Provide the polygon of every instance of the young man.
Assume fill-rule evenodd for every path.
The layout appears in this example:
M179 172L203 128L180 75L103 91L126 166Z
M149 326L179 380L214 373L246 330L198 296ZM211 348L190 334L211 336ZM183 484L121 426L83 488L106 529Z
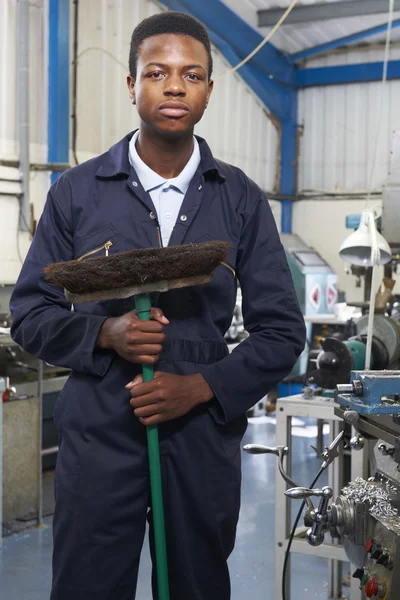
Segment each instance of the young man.
M65 172L50 189L47 202L11 301L13 338L26 350L51 363L73 369L56 405L55 420L61 439L57 463L52 600L133 600L135 593L139 559L147 515L151 526L146 426L159 423L171 600L229 600L230 586L227 559L233 549L240 502L240 443L246 427L246 412L291 370L304 346L304 324L273 217L264 193L238 169L216 160L204 140L193 136L194 125L200 120L212 93L212 59L208 34L200 23L184 14L168 12L145 19L132 34L127 88L141 118L140 131L129 134L103 155ZM45 282L42 271L49 263L168 244L173 245L222 239L232 243L227 265L220 265L211 284L153 295L152 322L139 322L131 299L70 306L60 289ZM242 287L244 320L250 336L229 354L223 337L232 320L238 277ZM140 378L141 364L156 364L156 379L144 384Z

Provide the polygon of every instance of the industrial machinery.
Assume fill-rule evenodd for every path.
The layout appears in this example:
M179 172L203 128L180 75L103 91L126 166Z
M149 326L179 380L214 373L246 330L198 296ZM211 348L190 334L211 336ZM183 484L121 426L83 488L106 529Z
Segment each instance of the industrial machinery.
M336 288L337 280L337 276L331 268L316 250L306 245L298 236L291 234L281 234L281 240L285 250L286 256L293 280L300 307L305 316L316 315L332 315L334 307L338 299L338 293Z
M355 568L353 576L360 580L360 586L367 598L381 598L387 600L397 600L400 595L400 435L400 372L384 371L356 371L351 374L351 383L338 385L336 413L355 429L356 434L351 441L352 450L357 451L369 439L371 476L369 480L357 479L346 486L338 498L332 500L332 491L329 487L313 490L301 487L290 488L286 493L290 498L308 499L308 509L305 516L305 523L311 526L307 533L307 541L315 547L322 543L327 532L336 538L340 538L350 561ZM320 498L318 508L312 505L311 497Z
M284 472L283 459L290 451L287 447L272 448L259 445L248 445L244 449L251 454L271 453L278 456L280 473L290 487L285 493L290 499L303 499L307 506L303 522L308 527L306 538L310 546L319 547L327 535L340 541L352 566L353 577L359 579L363 598L398 600L400 596L400 380L400 371L353 371L351 375L351 383L339 385L336 397L335 414L352 427L355 434L349 443L353 452L362 449L368 441L370 456L370 477L366 479L358 478L345 486L338 497L334 498L332 489L328 486L313 489L299 485ZM320 457L323 461L321 471L329 466L339 455L338 450L344 439L342 432Z
M317 550L328 536L341 543L352 566L353 581L359 581L359 585L353 586L351 600L367 599L400 600L400 330L398 314L398 302L392 302L390 309L374 315L374 310L355 321L353 334L346 340L331 336L322 340L315 366L306 376L318 386L336 390L332 401L335 416L343 419L343 428L352 431L347 442L343 431L320 457L324 461L319 473L309 488L297 484L283 470L283 459L291 450L287 447L270 448L258 445L248 445L245 450L253 454L272 453L279 457L279 471L290 487L285 493L290 499L302 499L307 508L303 519L307 528L306 541ZM385 266L385 278L391 279L400 261L400 131L396 131L393 140L389 178L383 197L382 231L390 247L392 261ZM334 495L332 486L316 487L320 473L336 458L339 446L345 442L353 458L362 450L370 458L365 478L355 477ZM372 264L376 267L376 235L371 233L371 249L366 242L351 245L353 254L362 251L367 259L370 251ZM282 600L290 600L284 595L286 574L283 568ZM367 341L371 348L371 364L366 356ZM295 524L287 549L288 556L295 531ZM372 290L371 303L365 302L363 308L374 307Z
M309 369L304 378L305 383L314 384L322 388L334 390L338 384L349 383L351 370L362 370L365 364L368 317L365 315L354 323L354 335L344 341L334 337L330 337L320 340L321 349L318 353L315 362L315 368ZM387 369L398 369L400 365L400 324L393 319L382 315L375 315L372 344L372 368L377 371Z
M8 306L10 290L4 288L0 289L0 312L2 307L4 311L0 313L0 376L4 382L4 387L1 392L0 402L15 402L37 398L39 387L39 377L43 377L41 384L43 394L42 411L42 459L44 469L53 468L56 460L58 443L58 434L53 421L53 411L57 396L63 387L69 375L69 370L44 364L42 376L39 367L39 362L36 358L19 347L12 339L10 335L10 316L4 309Z
M337 276L331 268L316 250L306 245L298 236L291 234L281 234L281 239L291 273L300 307L305 317L320 317L324 316L329 318L334 315L334 307L338 300L337 283ZM291 377L306 373L309 357L309 348L307 345L292 371ZM312 324L306 318L307 340L311 338Z

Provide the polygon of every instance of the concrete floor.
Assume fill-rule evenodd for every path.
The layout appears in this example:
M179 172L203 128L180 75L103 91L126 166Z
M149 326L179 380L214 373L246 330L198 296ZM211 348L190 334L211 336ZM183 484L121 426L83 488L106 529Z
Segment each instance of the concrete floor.
M274 578L274 499L275 456L254 456L243 454L243 482L242 505L236 547L230 559L230 567L232 582L232 600L273 600ZM51 580L52 522L51 517L47 517L43 528L30 530L24 533L5 538L0 553L0 600L48 600ZM328 600L327 581L327 560L298 555L292 555L292 591L291 600ZM295 437L293 471L297 481L309 485L320 464L308 445L316 440L305 437ZM275 445L275 426L258 419L252 419L242 443L257 443ZM151 600L150 585L150 560L147 542L143 549L136 600Z

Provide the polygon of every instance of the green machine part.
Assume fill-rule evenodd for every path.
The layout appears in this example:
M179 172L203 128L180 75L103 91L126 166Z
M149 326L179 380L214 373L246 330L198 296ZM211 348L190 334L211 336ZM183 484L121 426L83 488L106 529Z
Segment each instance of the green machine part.
M353 370L362 370L365 368L366 350L366 346L363 342L356 340L348 340L343 343L348 347L351 352L353 356L354 361L354 365Z

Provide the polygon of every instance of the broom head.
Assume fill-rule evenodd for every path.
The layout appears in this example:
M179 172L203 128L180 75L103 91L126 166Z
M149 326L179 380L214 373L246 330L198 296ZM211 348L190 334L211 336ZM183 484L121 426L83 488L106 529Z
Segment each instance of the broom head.
M51 264L45 270L46 278L49 282L65 288L67 297L72 301L86 301L129 296L144 292L159 291L166 291L172 287L181 287L210 281L217 266L226 259L230 244L226 242L215 241L162 248L139 249L107 256Z

